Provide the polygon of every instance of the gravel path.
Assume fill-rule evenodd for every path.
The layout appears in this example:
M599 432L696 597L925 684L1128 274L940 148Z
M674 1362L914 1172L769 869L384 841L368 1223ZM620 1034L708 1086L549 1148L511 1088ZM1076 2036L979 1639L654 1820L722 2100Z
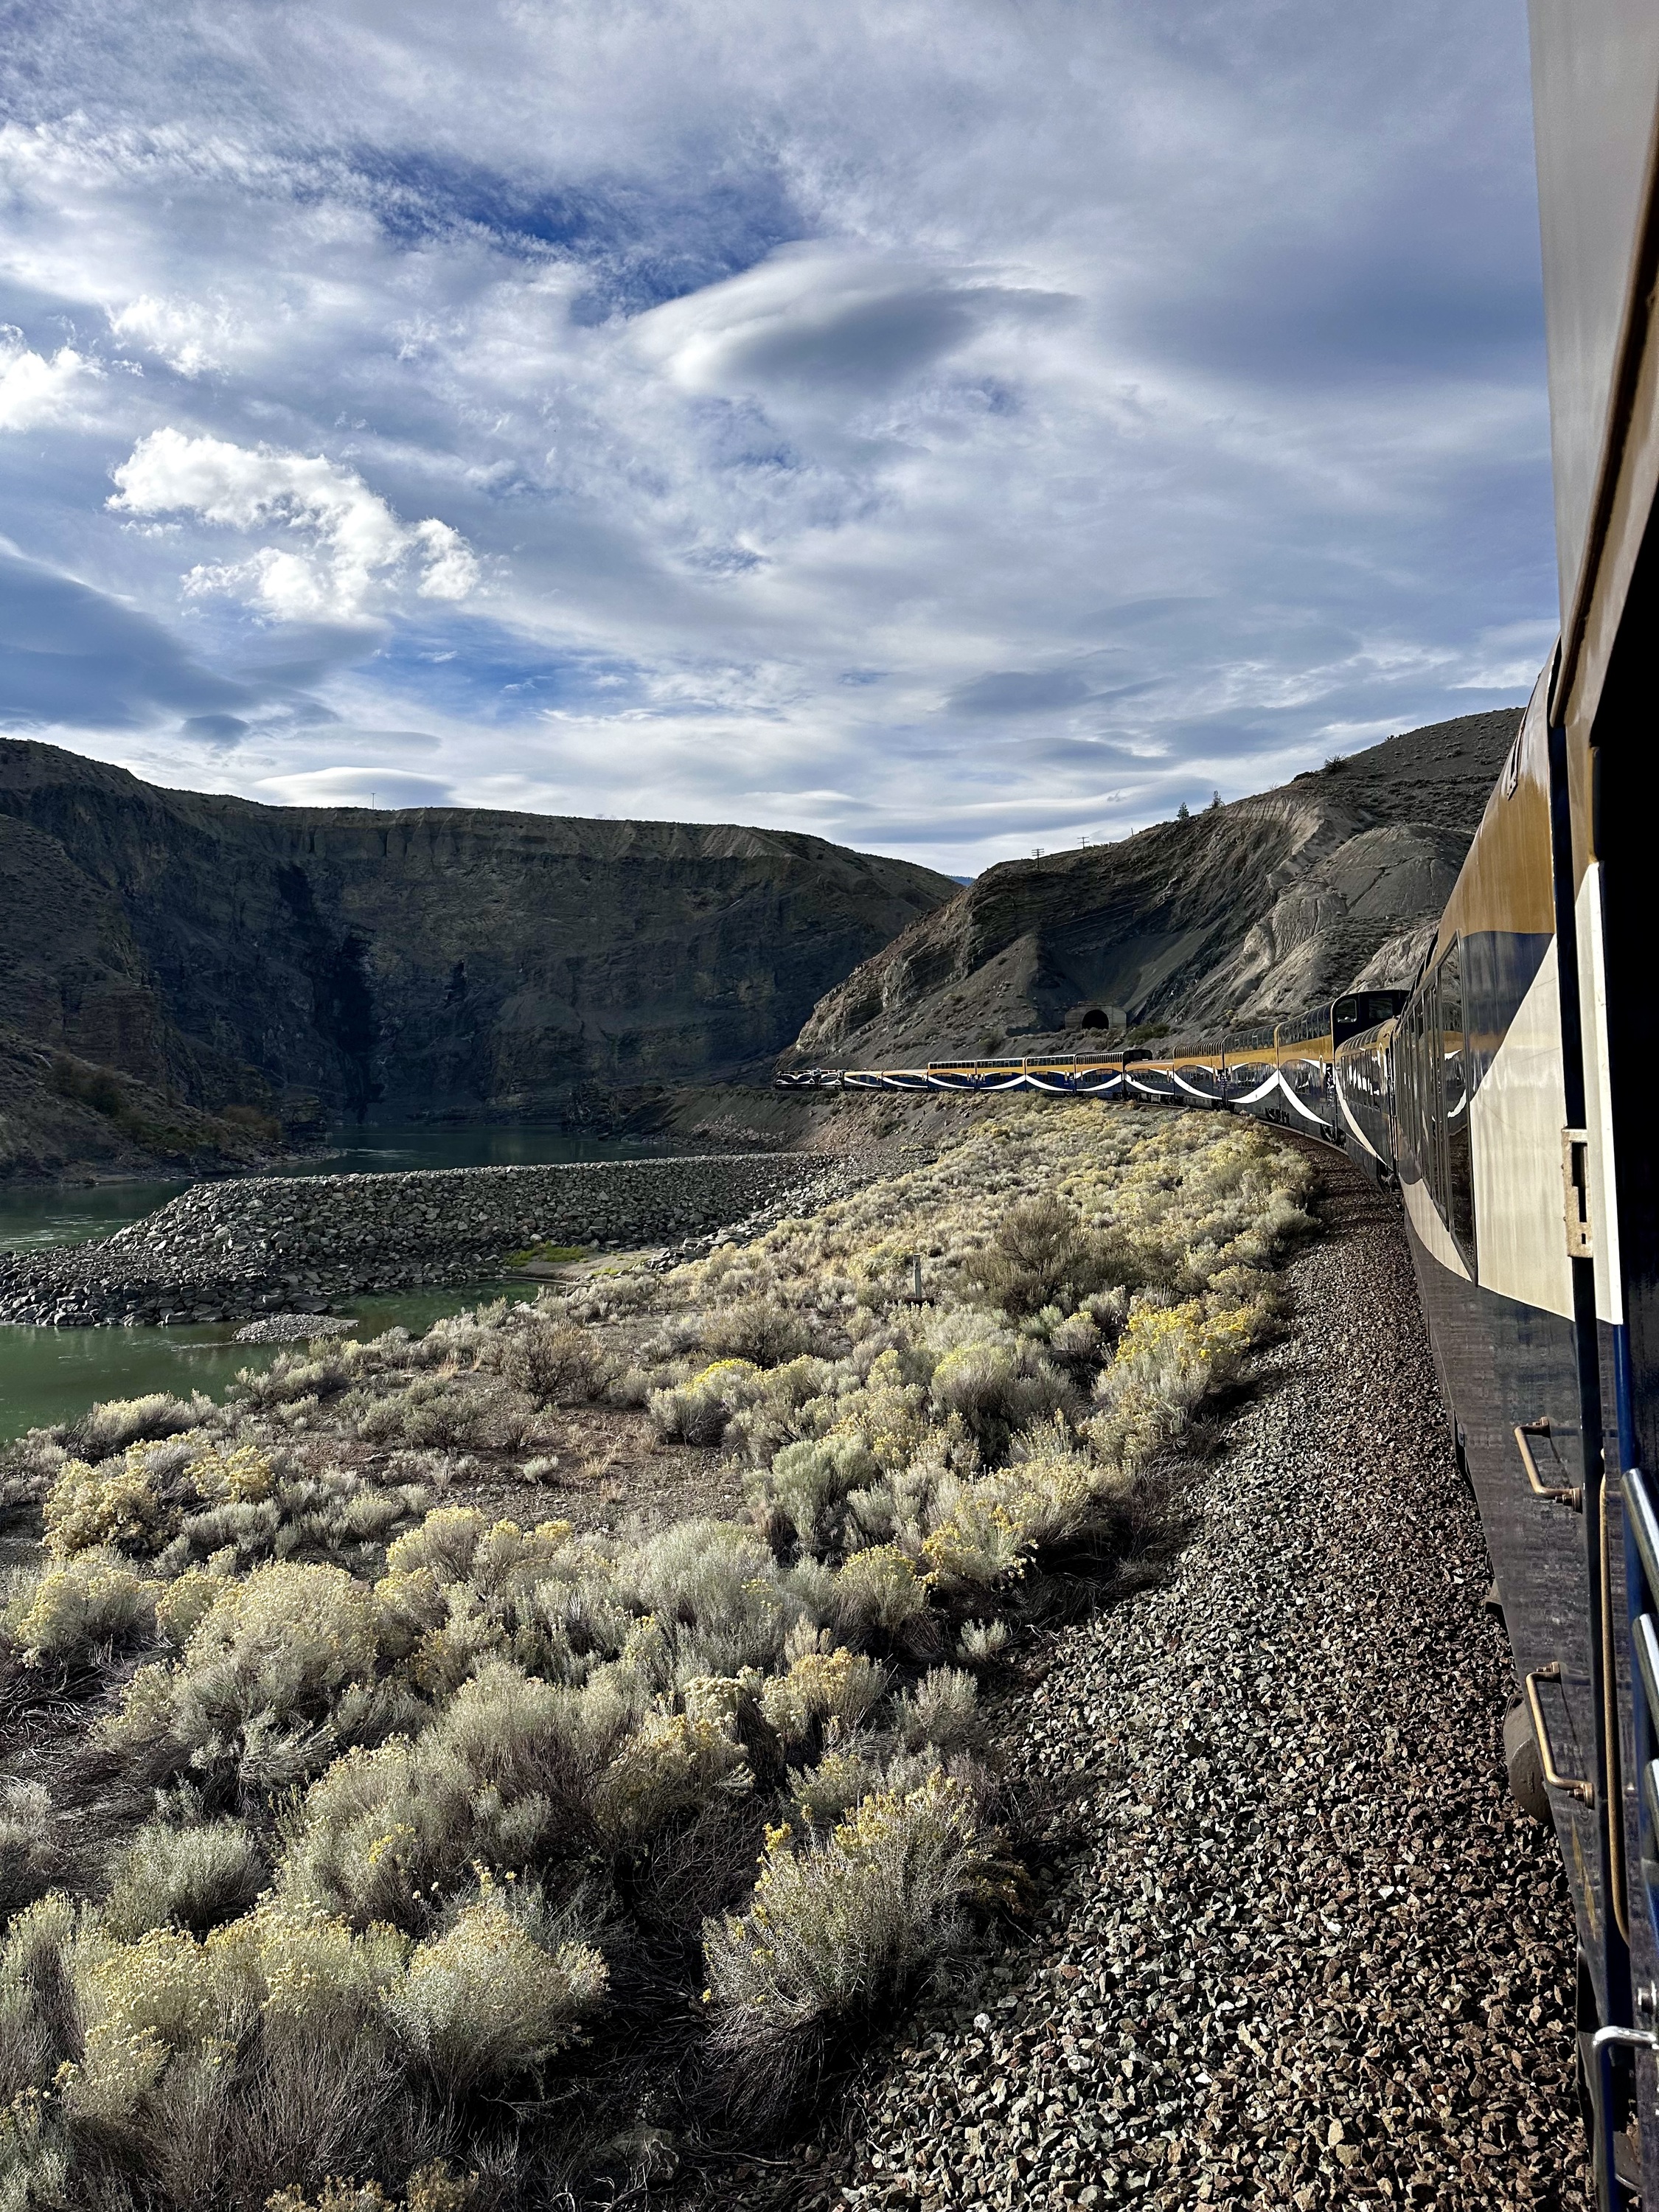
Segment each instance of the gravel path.
M1075 1780L1083 1792L1036 1927L988 1970L975 1994L914 2018L850 2094L839 2125L792 2171L731 2176L724 2203L957 2207L1429 2204L1581 2207L1590 2203L1572 2076L1573 1924L1553 1838L1511 1805L1504 1786L1500 1722L1512 1682L1505 1643L1482 1608L1489 1572L1475 1510L1452 1464L1406 1251L1392 1211L1345 1167L1331 1166L1328 1234L1291 1270L1300 1317L1194 1494L1200 1525L1166 1582L1045 1641L1043 1684L1020 1701L1014 1772Z

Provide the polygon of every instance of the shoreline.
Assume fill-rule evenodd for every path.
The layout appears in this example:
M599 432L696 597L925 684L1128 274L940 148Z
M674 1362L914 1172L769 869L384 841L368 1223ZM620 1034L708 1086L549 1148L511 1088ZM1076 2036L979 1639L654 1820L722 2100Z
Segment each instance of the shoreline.
M70 1327L248 1320L343 1297L465 1282L499 1273L505 1255L540 1243L617 1249L652 1243L684 1256L713 1231L757 1234L778 1211L846 1176L832 1157L768 1152L356 1173L198 1184L142 1219L98 1242L0 1255L0 1324Z

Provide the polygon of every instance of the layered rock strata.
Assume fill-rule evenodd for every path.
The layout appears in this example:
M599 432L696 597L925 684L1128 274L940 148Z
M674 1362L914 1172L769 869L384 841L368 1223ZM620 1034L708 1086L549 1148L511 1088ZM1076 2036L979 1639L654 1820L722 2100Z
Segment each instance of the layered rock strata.
M454 1170L313 1178L258 1178L197 1186L143 1219L94 1244L0 1256L0 1323L67 1326L229 1321L375 1291L468 1282L498 1271L507 1253L540 1243L586 1247L685 1243L729 1224L750 1229L758 1215L818 1205L843 1179L838 1163L791 1155L722 1155L652 1160Z
M106 1162L116 1141L173 1158L210 1140L200 1114L301 1131L379 1107L378 1120L450 1118L603 1123L618 1091L763 1073L827 989L918 917L957 895L956 883L909 862L856 853L809 836L740 826L584 819L469 809L287 808L153 787L119 769L36 742L0 738L0 1017L18 1051L0 1060L0 1175L52 1173L79 1158ZM64 1055L85 1063L110 1108L100 1119L52 1082ZM126 1078L143 1087L122 1117Z

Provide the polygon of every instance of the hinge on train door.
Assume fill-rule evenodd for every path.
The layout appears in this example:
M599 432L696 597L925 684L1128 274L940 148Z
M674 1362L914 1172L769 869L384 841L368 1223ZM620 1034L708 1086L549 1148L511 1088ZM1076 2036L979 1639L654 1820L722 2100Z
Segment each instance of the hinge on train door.
M1561 1160L1565 1230L1569 1255L1574 1258L1593 1257L1594 1243L1589 1185L1589 1146L1587 1131L1571 1127L1563 1129Z

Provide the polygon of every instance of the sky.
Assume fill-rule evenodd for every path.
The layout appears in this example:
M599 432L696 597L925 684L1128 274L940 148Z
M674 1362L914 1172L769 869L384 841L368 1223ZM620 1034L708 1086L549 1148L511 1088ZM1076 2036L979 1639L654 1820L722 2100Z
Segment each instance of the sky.
M287 805L464 805L793 828L963 875L1007 858L1113 837L1429 721L1523 699L1554 637L1548 434L1523 0L25 0L8 10L0 87L0 724L171 784Z

